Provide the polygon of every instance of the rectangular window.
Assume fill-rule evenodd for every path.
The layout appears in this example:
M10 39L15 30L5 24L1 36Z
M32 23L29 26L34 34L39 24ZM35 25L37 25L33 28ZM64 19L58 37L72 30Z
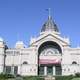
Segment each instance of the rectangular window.
M39 75L44 75L44 66L39 66Z
M6 66L6 73L9 74L11 73L11 66Z
M14 66L14 74L17 74L18 70L18 66Z
M60 65L58 66L56 66L56 75L61 75L62 74L62 70Z
M53 66L47 66L47 75L53 75Z
M9 74L14 73L12 74L17 74L18 70L18 66L13 66L15 67L11 66L6 66L6 73Z

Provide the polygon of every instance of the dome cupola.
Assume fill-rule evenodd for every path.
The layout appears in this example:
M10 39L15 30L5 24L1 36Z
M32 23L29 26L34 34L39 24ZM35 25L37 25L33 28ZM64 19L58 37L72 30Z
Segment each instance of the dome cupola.
M56 23L52 20L50 8L48 9L47 10L49 14L48 16L48 20L44 23L42 27L41 32L42 33L50 31L52 32L52 31L56 33L59 33L58 27L57 27Z
M58 28L54 21L53 21L51 16L49 16L47 21L43 24L41 31L42 32L48 31L52 31L59 32Z

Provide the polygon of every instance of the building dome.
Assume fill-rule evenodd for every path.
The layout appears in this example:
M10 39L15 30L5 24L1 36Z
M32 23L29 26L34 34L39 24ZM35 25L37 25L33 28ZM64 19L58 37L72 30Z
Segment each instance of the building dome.
M52 17L48 17L48 20L44 23L42 27L41 32L50 31L60 32L59 31L57 26L52 19Z
M4 41L3 38L0 37L0 42L3 42Z
M24 48L24 44L23 41L17 41L15 47L16 48Z

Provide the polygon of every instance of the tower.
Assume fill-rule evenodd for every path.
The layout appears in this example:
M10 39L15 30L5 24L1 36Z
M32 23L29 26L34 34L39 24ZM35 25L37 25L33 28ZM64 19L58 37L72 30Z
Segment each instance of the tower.
M0 38L0 73L4 72L5 62L5 46L4 42L2 38Z

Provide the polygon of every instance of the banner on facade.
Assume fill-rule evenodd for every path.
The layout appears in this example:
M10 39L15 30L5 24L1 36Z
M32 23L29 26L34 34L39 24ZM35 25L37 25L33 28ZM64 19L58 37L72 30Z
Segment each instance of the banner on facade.
M59 59L39 59L39 64L60 64L61 62L61 60Z

